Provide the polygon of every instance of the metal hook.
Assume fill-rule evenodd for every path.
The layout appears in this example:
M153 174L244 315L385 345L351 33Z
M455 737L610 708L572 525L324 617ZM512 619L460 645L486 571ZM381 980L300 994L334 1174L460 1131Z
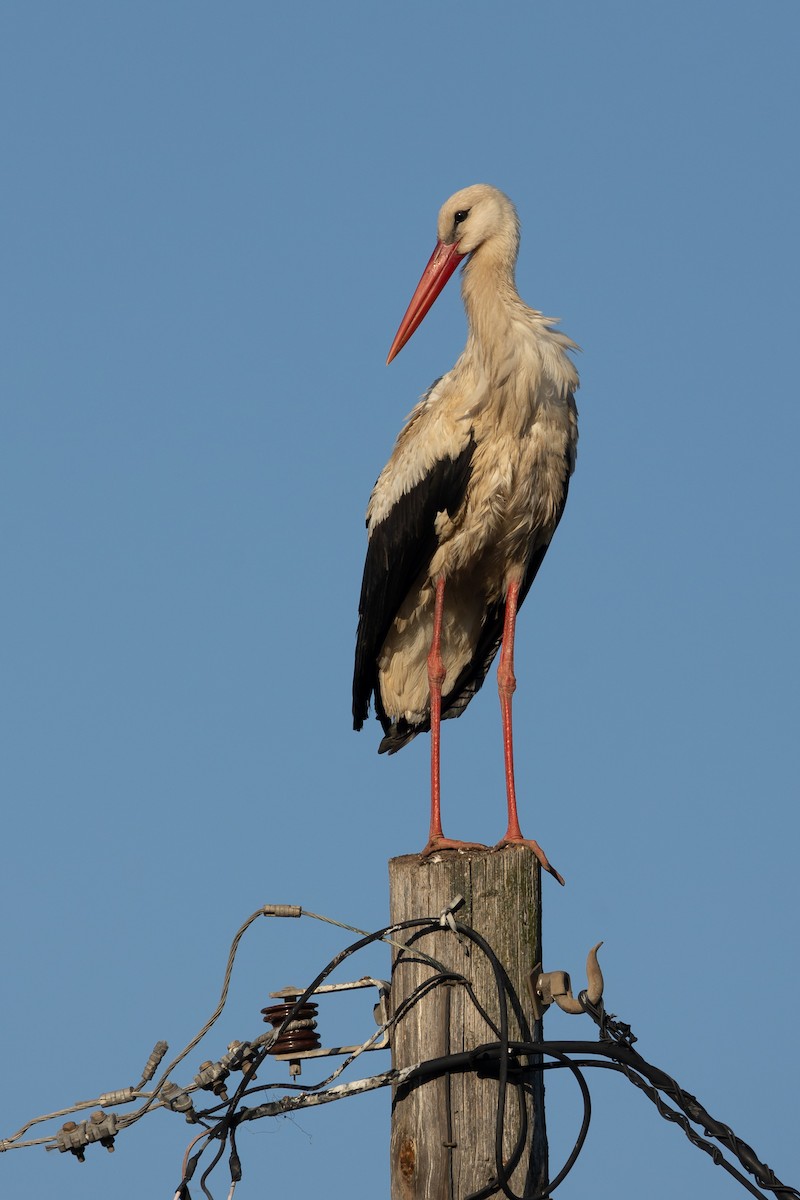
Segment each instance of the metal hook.
M553 1002L564 1011L571 1014L580 1014L585 1011L580 1001L573 996L569 973L562 971L541 973L541 963L537 965L530 974L528 983L535 1019L540 1021L546 1009ZM594 1006L600 1001L603 991L603 978L596 953L602 945L602 940L590 950L587 956L586 969L588 984L586 991L587 998Z

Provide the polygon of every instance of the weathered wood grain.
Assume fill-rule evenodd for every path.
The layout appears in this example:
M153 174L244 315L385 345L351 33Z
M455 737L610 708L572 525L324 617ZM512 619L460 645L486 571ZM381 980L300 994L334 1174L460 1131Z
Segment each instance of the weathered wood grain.
M523 1004L523 1029L510 1011L510 1037L540 1036L533 1023L526 985L527 974L541 958L540 868L532 853L516 846L499 852L477 851L442 854L440 862L421 862L417 856L403 856L389 862L391 922L438 915L459 894L466 899L455 918L482 935L495 950ZM392 1200L460 1200L488 1185L495 1176L495 1134L498 1082L468 1073L439 1078L396 1093L393 1103L391 1143ZM397 1026L393 1038L393 1063L397 1068L496 1040L496 1036L478 1012L462 985L435 986ZM451 931L440 930L420 938L414 945L469 980L479 1000L496 1023L499 1015L494 977L485 956L467 941L460 943ZM544 1119L544 1089L541 1073L532 1073L527 1092L528 1136L525 1150L510 1182L515 1194L535 1193L547 1180L547 1148ZM414 960L413 950L395 952L392 988L393 1009L433 972L429 965ZM516 1089L508 1088L504 1150L507 1155L517 1140L521 1121Z

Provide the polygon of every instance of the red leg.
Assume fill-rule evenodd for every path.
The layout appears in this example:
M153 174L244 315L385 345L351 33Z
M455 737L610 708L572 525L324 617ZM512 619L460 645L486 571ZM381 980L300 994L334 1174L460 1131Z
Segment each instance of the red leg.
M420 857L424 858L441 849L482 848L478 844L452 840L444 837L441 824L441 777L440 764L442 687L447 674L441 654L441 637L445 582L441 577L436 584L433 632L427 664L430 698L431 738L431 811L429 840Z
M441 707L442 689L446 674L440 648L445 581L442 577L436 584L434 619L432 640L427 662L430 697L431 721L431 806L430 839L442 837L440 796L441 780L440 757L441 729Z
M536 841L522 836L518 818L514 773L512 711L512 697L516 687L516 679L514 673L514 639L519 590L519 582L510 582L507 589L503 636L498 673L498 688L501 708L508 815L508 829L496 848L512 845L525 845L531 849L543 867L563 885L564 880L551 864Z

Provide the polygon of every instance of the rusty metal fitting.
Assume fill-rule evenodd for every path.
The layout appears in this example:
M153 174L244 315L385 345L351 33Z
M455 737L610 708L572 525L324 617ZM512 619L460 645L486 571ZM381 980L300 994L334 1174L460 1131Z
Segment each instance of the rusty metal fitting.
M241 1071L244 1076L255 1079L255 1063L257 1056L257 1050L251 1043L235 1040L228 1044L228 1052L219 1062L230 1071Z
M562 1011L572 1014L580 1014L585 1011L581 1001L573 996L569 973L563 971L541 972L541 964L538 964L530 974L528 983L535 1019L540 1020L548 1006L554 1002ZM599 942L588 952L586 967L588 985L586 989L587 998L594 1006L601 1000L603 991L603 978L596 953L603 943Z
M261 913L266 916L298 918L303 915L303 910L301 906L292 905L266 904L262 907Z
M196 1085L203 1090L210 1091L222 1100L228 1100L225 1081L231 1072L220 1062L214 1063L208 1060L201 1064L199 1073L193 1078Z
M118 1127L116 1115L107 1113L101 1109L97 1109L91 1115L86 1130L87 1141L92 1142L98 1142L110 1152L114 1152L114 1140Z
M79 1124L73 1121L68 1121L63 1124L56 1137L56 1144L59 1152L63 1153L69 1151L81 1164L86 1160L84 1151L88 1141L86 1134L86 1123L82 1122Z
M168 1049L168 1042L161 1040L156 1043L145 1065L139 1087L140 1088L153 1078L157 1069L164 1057Z
M125 1103L129 1103L134 1097L137 1090L131 1086L116 1091L102 1094L99 1098L99 1103L103 1106L112 1106Z
M159 1092L159 1097L166 1107L173 1111L186 1114L186 1122L193 1123L198 1119L190 1098L185 1091L173 1082L167 1081L162 1086Z

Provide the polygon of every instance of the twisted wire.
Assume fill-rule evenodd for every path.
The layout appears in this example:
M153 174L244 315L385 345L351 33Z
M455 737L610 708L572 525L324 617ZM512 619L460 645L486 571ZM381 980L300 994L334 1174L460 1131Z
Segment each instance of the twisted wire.
M583 1147L591 1118L591 1099L583 1071L590 1066L615 1070L645 1095L664 1119L680 1128L692 1145L702 1150L753 1196L766 1200L765 1192L782 1200L800 1200L800 1191L784 1183L729 1126L713 1118L698 1100L662 1070L649 1063L633 1047L637 1040L630 1026L581 993L578 1000L599 1029L599 1041L533 1041L521 1002L493 948L478 932L452 918L419 918L387 926L370 933L295 906L264 905L245 921L232 940L217 1006L202 1028L171 1063L148 1093L140 1090L167 1047L159 1043L149 1061L141 1083L28 1121L13 1136L0 1142L0 1151L40 1144L63 1150L71 1145L51 1138L20 1139L35 1124L101 1104L112 1108L141 1099L145 1103L133 1113L113 1115L117 1134L157 1107L172 1107L179 1099L188 1118L204 1126L185 1151L175 1200L191 1200L189 1184L212 1143L216 1147L199 1180L205 1200L213 1200L209 1179L229 1146L230 1198L243 1173L235 1136L242 1123L331 1102L391 1085L401 1091L445 1074L474 1071L497 1081L493 1179L466 1199L483 1200L500 1193L508 1200L545 1200L567 1177ZM357 932L359 939L336 954L292 1005L280 1027L241 1045L236 1054L247 1055L248 1067L231 1098L196 1112L187 1096L201 1085L196 1081L181 1088L168 1083L171 1073L212 1028L227 1001L235 958L241 938L259 916L305 916ZM323 1079L313 1084L271 1083L253 1086L252 1076L295 1015L337 967L355 953L380 940L400 950L399 959L428 965L433 972L405 997L378 1030ZM332 1082L383 1034L395 1027L434 988L454 985L462 988L495 1039L475 1048L334 1086ZM534 1074L548 1070L568 1070L578 1083L584 1112L576 1141L562 1168L543 1190L516 1195L509 1183L528 1142L526 1091ZM470 941L486 958L493 973L497 1020L482 1005L466 977L419 949L419 939L433 933ZM513 1147L504 1155L509 1090L517 1094L519 1120ZM245 1102L254 1095L279 1088L288 1095L253 1106ZM509 1038L509 1010L515 1015L522 1037L518 1042ZM758 1188L723 1155L723 1148L756 1180ZM226 1060L234 1066L245 1059ZM395 940L402 932L406 942ZM703 1127L704 1137L693 1126Z

